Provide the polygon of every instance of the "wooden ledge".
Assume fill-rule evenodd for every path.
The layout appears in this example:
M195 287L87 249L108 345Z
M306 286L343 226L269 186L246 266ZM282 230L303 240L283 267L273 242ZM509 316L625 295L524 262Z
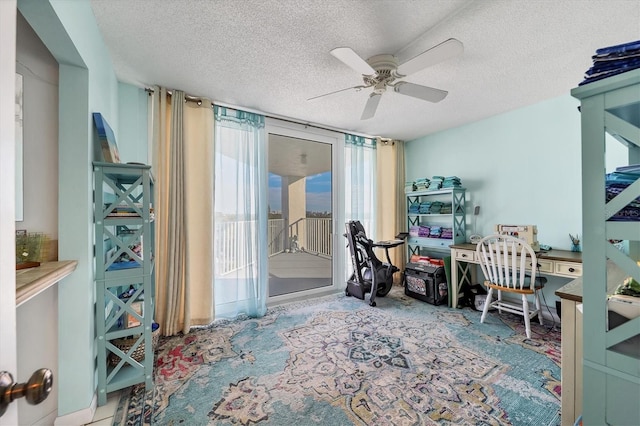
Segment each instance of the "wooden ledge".
M580 303L582 303L583 289L583 277L581 276L571 281L556 291L555 294L562 299L566 299ZM607 260L606 267L607 265L607 294L613 294L618 285L622 284L627 275L624 271L617 266L613 261Z
M78 261L66 261L44 262L40 266L16 271L16 306L19 306L33 297L45 290L72 273L76 269Z

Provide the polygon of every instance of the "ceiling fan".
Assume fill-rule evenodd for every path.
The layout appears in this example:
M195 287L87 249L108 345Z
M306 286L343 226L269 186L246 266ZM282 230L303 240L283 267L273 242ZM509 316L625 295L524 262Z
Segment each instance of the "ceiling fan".
M401 80L401 79L430 66L459 55L463 52L463 44L457 39L451 38L423 52L399 65L396 56L389 54L376 55L365 60L349 47L341 47L333 49L330 53L349 67L361 74L364 84L339 90L310 98L312 100L337 93L353 89L358 91L373 87L373 91L369 96L360 120L367 120L374 116L383 93L389 88L398 93L431 102L439 102L447 96L447 91L416 84Z

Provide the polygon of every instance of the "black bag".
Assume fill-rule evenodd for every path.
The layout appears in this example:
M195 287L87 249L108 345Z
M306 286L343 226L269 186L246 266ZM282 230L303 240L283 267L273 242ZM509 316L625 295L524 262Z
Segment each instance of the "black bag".
M486 296L487 292L482 285L478 284L468 285L470 284L465 283L460 290L461 296L459 299L458 307L464 308L465 307L470 307L474 310L478 311L482 311L484 303L484 298L476 300L476 296ZM496 309L490 309L491 312Z
M424 263L408 263L405 268L404 275L404 280L405 294L407 295L434 305L448 305L448 285L445 272L444 267L440 266L434 266Z

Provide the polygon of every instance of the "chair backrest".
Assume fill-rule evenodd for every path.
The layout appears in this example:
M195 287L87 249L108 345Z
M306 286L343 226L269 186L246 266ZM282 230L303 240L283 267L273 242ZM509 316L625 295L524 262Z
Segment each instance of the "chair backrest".
M537 258L535 252L527 242L512 236L495 234L482 238L476 247L476 254L486 280L492 284L501 286L506 290L526 291L534 289L536 280L537 264Z

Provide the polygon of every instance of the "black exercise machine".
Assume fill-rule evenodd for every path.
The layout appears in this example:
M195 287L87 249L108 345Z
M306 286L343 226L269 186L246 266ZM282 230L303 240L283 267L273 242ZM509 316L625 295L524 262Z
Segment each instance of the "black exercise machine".
M347 282L345 294L364 300L366 293L371 293L369 306L376 307L375 296L385 297L393 286L393 274L400 270L391 263L388 249L404 244L403 239L374 242L367 238L364 228L360 221L350 221L345 224L346 231L344 235L347 239L353 268L353 273ZM373 247L384 247L387 263L380 261L374 253ZM406 237L406 233L397 237Z

